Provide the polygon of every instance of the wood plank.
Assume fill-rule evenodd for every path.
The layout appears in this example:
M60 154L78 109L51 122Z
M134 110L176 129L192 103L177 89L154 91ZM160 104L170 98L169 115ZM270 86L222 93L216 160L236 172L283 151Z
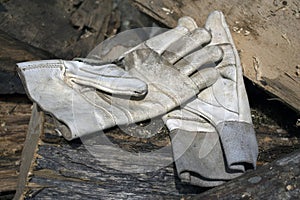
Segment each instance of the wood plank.
M0 161L0 194L14 193L16 189L18 175L20 164L20 158L23 146L24 141L26 136L26 132L31 114L30 115L32 103L25 97L23 96L6 97L0 96Z
M298 150L256 170L220 186L210 190L198 196L193 199L208 199L206 200L219 199L227 200L236 199L299 199L300 193L299 182L300 184L300 150Z
M133 0L134 4L142 11L169 27L175 27L179 17L186 16L191 16L196 20L199 26L203 26L209 13L215 10L221 10L225 15L227 21L232 32L234 40L240 55L245 77L277 97L283 102L300 113L300 84L299 70L300 62L299 58L300 46L300 31L299 20L300 6L299 1L294 0L278 1L270 1L252 0L240 1L236 0L218 1L201 1L185 0L181 1L169 0L164 1L154 0Z
M88 145L95 146L95 144L83 143L79 140L68 142L58 135L55 130L56 126L56 121L51 117L46 114L43 130L39 140L26 141L25 146L36 147L34 157L26 149L23 152L24 159L28 161L22 165L31 163L30 171L26 171L23 166L21 168L20 177L28 177L25 183L19 181L18 190L24 188L22 198L53 198L58 195L62 198L76 198L80 199L84 198L101 199L106 198L117 199L147 199L151 198L162 199L172 199L196 197L200 193L208 191L202 194L206 197L215 194L206 188L195 187L180 182L176 174L175 166L172 164L150 172L133 173L129 169L135 169L140 166L132 164L130 155L119 154L112 149L111 146L102 145L97 147L104 153L99 157L95 157ZM257 127L258 137L260 147L259 166L257 171L250 172L239 178L230 182L225 185L212 190L225 197L235 197L234 195L255 196L255 191L261 188L272 190L278 189L275 194L282 195L288 194L293 195L298 194L299 190L294 186L296 181L298 181L299 173L298 154L292 154L285 157L292 162L282 162L282 158L279 161L268 163L284 152L290 152L299 147L299 138L293 137L286 140L289 134L282 129L281 135L274 134L280 127L273 125L268 128L255 121ZM162 130L160 133L149 139L136 138L123 133L121 129L116 128L110 130L105 133L108 138L116 145L128 152L148 152L166 146L170 143L166 130ZM153 157L149 156L142 165L148 167L161 164L153 153ZM227 184L231 187L241 188L226 192ZM264 180L255 185L252 182L259 179ZM294 188L286 193L285 187ZM265 186L266 180L271 180ZM167 154L166 159L172 155ZM271 166L274 170L269 172ZM286 170L290 170L288 176ZM279 162L284 164L277 165ZM249 192L246 188L250 188ZM264 196L258 192L257 194Z
M151 172L142 172L138 173L134 170L129 170L135 168L150 167L147 163L157 167L160 162L155 155L148 156L144 163L140 163L140 166L134 165L130 161L130 156L119 155L113 151L105 152L106 156L100 157L96 157L91 152L89 148L79 140L69 142L58 136L54 129L55 127L55 120L49 116L46 116L42 135L38 141L36 139L37 133L33 138L26 140L23 152L23 160L27 161L22 163L16 199L20 197L25 198L47 198L51 199L58 196L61 198L96 199L147 199L151 198L160 199L172 199L200 193L205 189L191 186L180 182L176 175L174 165L171 163L167 166L161 168ZM167 134L165 139L160 135L151 140L135 138L127 135L118 129L112 129L106 133L108 137L116 142L122 148L129 151L151 150L165 145L170 142ZM105 149L112 150L111 146L102 145L97 147L104 151ZM172 155L169 154L164 158L172 160ZM29 171L29 163L32 163ZM33 151L37 152L32 156ZM36 147L34 151L32 147ZM25 182L23 181L28 177Z
M0 170L1 183L0 184L0 193L11 192L9 191L14 191L16 188L17 175L16 170L10 169L12 170L7 169L9 170Z
M14 199L20 199L22 196L25 189L28 178L29 173L33 163L32 162L34 159L35 154L37 147L37 143L41 134L43 130L43 112L38 110L38 108L36 104L33 105L33 106L31 118L29 124L28 130L25 141L23 151L22 150L21 163L20 174L18 178L18 180L16 192Z

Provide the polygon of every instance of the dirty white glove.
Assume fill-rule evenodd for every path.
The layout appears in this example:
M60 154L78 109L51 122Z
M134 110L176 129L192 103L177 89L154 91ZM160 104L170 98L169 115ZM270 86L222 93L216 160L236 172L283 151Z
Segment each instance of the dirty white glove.
M172 111L163 117L165 123L171 132L172 140L172 146L177 170L179 177L184 181L196 185L209 187L219 185L242 174L248 169L254 169L256 166L256 161L258 153L258 148L255 133L253 128L248 100L243 81L242 70L240 60L229 30L222 12L216 11L209 15L206 23L205 28L211 32L212 38L210 45L217 45L222 48L224 55L222 61L207 68L215 68L218 72L218 78L216 78L216 82L204 89L198 94L197 99L190 101L180 109Z
M215 69L194 73L200 66L216 62L222 58L223 54L222 49L216 46L201 47L212 39L208 30L194 28L195 21L188 17L184 17L179 20L177 27L150 39L122 55L116 62L125 69L120 68L114 64L108 64L101 61L86 59L79 61L49 60L18 63L19 73L29 96L44 110L52 114L59 120L66 124L71 131L63 136L69 140L118 125L125 125L149 119L163 114L193 98L209 81L205 77L214 77L217 73ZM185 59L191 61L190 63L180 62ZM188 41L192 38L194 42L189 44Z

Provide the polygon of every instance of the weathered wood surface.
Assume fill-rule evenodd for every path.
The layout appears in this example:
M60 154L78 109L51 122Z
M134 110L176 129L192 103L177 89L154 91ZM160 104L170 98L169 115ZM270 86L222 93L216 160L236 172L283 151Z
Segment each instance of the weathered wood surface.
M20 157L22 150L28 124L31 114L30 112L32 103L25 97L13 96L15 97L6 97L0 96L0 199L2 193L14 193L16 188L19 169L20 163Z
M53 58L50 54L25 43L15 39L10 36L6 33L0 30L0 94L24 93L25 93L23 87L16 70L16 63L25 61L32 60L46 59Z
M184 1L170 0L163 1L157 0L133 0L134 4L142 11L169 27L174 27L181 16L191 16L196 20L199 26L203 26L209 13L215 10L221 10L225 15L227 21L232 32L235 43L240 54L245 76L253 82L279 98L279 99L300 113L300 79L299 75L300 61L299 57L300 47L300 20L300 2L296 0L287 0L283 1L279 0L270 1L254 0L238 1L240 0L212 1L205 1L183 0Z
M98 43L102 41L106 36L111 15L113 2L109 0L95 1L73 0L75 1L63 0L35 1L26 0L11 0L7 1L1 1L0 22L0 29L19 40L29 44L35 47L46 51L59 58L68 59L72 59L75 57L86 56L89 51Z
M30 167L32 167L32 162L34 161L34 157L36 152L39 139L41 134L43 130L44 115L42 111L38 110L37 104L33 104L32 114L30 120L27 134L22 153L21 160L21 166L16 190L15 199L20 199L23 194L27 181L29 170L30 172Z
M43 198L80 199L86 198L94 199L174 199L194 197L208 189L186 185L180 182L178 178L173 164L167 166L152 172L142 173L130 173L129 170L138 167L137 165L132 165L128 161L132 158L129 156L119 155L113 152L106 152L106 156L96 158L87 147L88 143L83 143L79 140L68 142L58 136L54 129L55 127L55 120L46 114L43 131L39 141L26 141L23 153L26 167L31 170L27 173L23 166L21 168L20 177L29 177L24 185L19 181L18 189L24 188L22 198L45 199ZM299 139L285 141L280 138L292 137L286 132L281 131L281 137L272 133L279 128L273 127L276 130L271 130L268 136L266 131L260 130L258 139L260 144L260 161L258 170L245 175L225 185L212 190L218 192L215 193L208 190L207 193L200 194L213 199L218 196L209 197L210 195L221 194L217 197L223 197L228 199L233 198L252 197L257 198L265 196L264 191L272 191L278 189L273 197L281 197L299 195L299 165L300 153L289 155L278 161L270 163L261 161L266 161L265 157L271 155L268 151L275 147L281 148L286 147L290 149L286 152L290 152L295 148L299 147ZM163 131L151 139L144 139L132 137L124 133L119 129L112 129L105 133L107 137L114 143L124 150L130 152L148 152L169 144L169 140L167 132ZM142 164L148 165L149 164L154 165L159 164L156 157L150 158ZM33 157L26 149L29 144L31 148L38 144ZM109 146L102 145L101 150L111 150ZM234 188L236 190L226 190L226 186ZM170 154L164 158L170 160ZM31 167L27 166L31 162ZM277 152L275 156L279 156Z
M32 166L33 173L28 180L26 190L26 197L41 198L52 197L71 198L97 198L163 198L178 198L187 194L200 193L202 189L181 184L174 174L174 166L171 165L154 173L142 174L135 174L121 173L102 165L99 160L86 156L82 160L77 156L88 152L79 141L67 142L58 137L52 136L53 128L45 127L46 137L41 138L38 152L34 160L36 165ZM4 24L6 28L0 27L0 29L27 43L53 53L62 58L70 58L78 53L72 52L72 46L54 47L49 44L53 41L52 37L43 37L39 34L52 35L56 33L53 37L59 38L60 34L64 35L71 29L69 25L73 23L75 32L78 34L76 42L86 39L85 36L89 36L90 32L95 33L88 27L93 27L87 19L82 22L72 21L72 16L76 18L84 12L82 0L70 1L21 1L11 0L9 1L0 1L0 24ZM18 105L12 107L2 115L3 107L0 108L1 114L1 134L0 149L16 151L17 154L1 155L0 186L1 192L12 191L16 187L17 170L19 163L19 155L30 115L30 106ZM260 164L265 164L283 152L290 152L295 148L299 148L299 136L295 138L291 136L289 131L284 130L277 126L275 122L266 125L264 119L256 124L260 148L260 155L259 160ZM113 24L107 32L114 34L120 25L124 29L143 26L139 16L120 24L119 18L124 19L118 15L131 12L125 6L124 13L114 10L114 19L109 22ZM151 149L155 145L159 147L167 143L157 138L151 145L146 141L141 141L134 139L130 142L123 142L122 148L132 148L132 143L136 143L146 149ZM116 137L120 143L129 139L117 133L110 132L111 137ZM240 33L234 32L234 39L239 38L252 41L251 37L246 37L241 30ZM56 45L69 41L73 44L72 35L70 30L70 38L59 39ZM281 40L290 41L289 35L283 34L279 39L279 46L283 46ZM286 72L283 77L291 80L295 78L293 73ZM202 13L200 19L204 21L209 11L204 9ZM71 10L59 8L55 6L68 5L72 3ZM261 67L262 61L260 57L255 55L256 60ZM265 78L259 81L263 84L267 83L269 79ZM58 8L57 12L50 14L53 7ZM55 25L59 27L52 31L48 28ZM63 24L57 23L57 18L64 20ZM25 9L26 6L32 8L32 12ZM286 11L286 8L282 8L277 12ZM278 62L280 56L276 57L274 61ZM54 19L47 22L46 17ZM36 27L30 20L36 21ZM16 115L21 111L25 115ZM47 155L42 158L37 155ZM277 84L278 89L283 87ZM271 132L266 134L266 129ZM69 28L63 29L64 25ZM14 30L13 26L19 27ZM57 14L60 12L66 15ZM287 1L289 6L291 1ZM105 33L105 28L101 29ZM286 56L286 52L281 56ZM290 81L292 86L294 81ZM8 146L16 148L6 148ZM257 112L252 114L256 116ZM288 78L290 74L292 78Z
M201 194L193 199L221 199L225 200L242 199L299 199L300 195L300 149L290 154L267 165L261 167L256 171L251 172L230 182Z
M28 137L25 143L22 160L27 162L22 162L18 190L15 199L19 199L19 194L23 194L22 198L44 199L58 197L61 199L160 199L173 199L202 192L204 189L183 184L179 180L174 174L175 169L173 164L162 168L152 172L139 173L129 172L130 168L139 167L123 162L122 167L128 169L123 171L122 168L116 169L115 166L120 164L120 160L126 161L130 158L110 152L109 156L95 158L87 148L78 140L67 142L62 138L57 136L54 130L54 119L46 115L44 129L39 141ZM170 140L162 138L159 142L157 139L152 140L153 144L146 140L137 138L130 141L123 138L131 137L118 130L108 131L107 136L117 141L120 146L127 150L150 150L154 147L165 145ZM149 160L141 164L150 163L155 167L158 158L149 156ZM35 125L29 128L35 128L28 131L30 133L37 130ZM102 150L111 148L110 147L101 146ZM171 154L164 158L172 160ZM24 177L28 177L26 183L24 183ZM37 152L32 156L33 151ZM32 163L30 167L27 164ZM37 148L31 149L36 146L37 144ZM134 145L137 149L132 148ZM23 169L31 169L28 171Z
M128 2L128 0L114 2L107 0L101 1L79 0L74 1L62 0L39 1L21 0L12 0L8 1L0 1L0 94L25 93L16 71L16 63L24 61L56 58L67 59L72 59L79 56L84 57L92 49L106 38L120 31L138 27L151 26L153 22L148 16L141 13Z

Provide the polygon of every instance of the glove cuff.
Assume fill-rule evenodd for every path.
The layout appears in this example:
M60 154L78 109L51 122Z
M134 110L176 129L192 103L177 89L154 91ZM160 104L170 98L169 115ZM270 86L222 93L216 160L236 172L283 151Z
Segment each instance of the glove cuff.
M228 170L227 164L222 149L220 142L218 133L216 131L207 133L203 132L187 131L178 129L171 132L173 154L175 162L178 175L181 181L195 185L203 187L212 187L220 185L227 181L237 177L243 174L244 170L243 165L238 165L242 170Z
M221 143L227 162L229 169L235 170L237 166L243 163L248 167L255 169L256 167L256 162L258 154L258 146L254 129L252 124L244 122L232 121L226 121L219 123L216 127L220 137Z

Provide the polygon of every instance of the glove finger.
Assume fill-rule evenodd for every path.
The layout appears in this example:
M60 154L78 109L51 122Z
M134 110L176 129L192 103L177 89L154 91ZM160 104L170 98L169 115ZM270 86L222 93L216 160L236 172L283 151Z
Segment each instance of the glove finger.
M201 48L203 44L208 43L211 39L211 35L206 29L202 29L198 28L191 32L191 34L182 37L173 43L167 48L163 54L164 58L165 58L172 64L173 64L196 49Z
M139 79L131 76L123 69L113 64L103 65L97 66L93 66L86 63L75 61L63 61L66 68L66 81L72 85L73 82L83 85L92 87L109 93L118 95L135 96L143 96L147 91L147 84Z
M156 52L160 55L173 43L188 33L189 30L186 28L181 26L177 26L177 27L161 34L150 39L145 42L146 46L147 46Z
M188 75L188 76L192 74L203 65L208 64L215 63L222 59L223 55L223 52L221 48L217 46L207 46L185 57L176 63L175 66L182 74Z
M197 86L200 91L211 86L212 85L217 81L220 76L219 71L214 68L205 68L192 75L191 78Z
M178 26L174 28L160 34L149 39L143 43L140 44L127 51L121 56L117 60L122 60L125 56L134 51L140 49L146 48L150 48L155 51L160 55L173 43L185 35L197 28L197 25L195 21L190 17L181 17L178 21Z
M230 31L225 20L225 18L222 12L218 11L213 11L208 17L205 26L205 28L211 32L212 36L211 45L229 43L233 43L231 36L229 37L230 36L226 33L230 33Z
M176 26L180 26L185 27L191 32L197 28L198 28L198 27L196 23L193 18L186 16L179 18L178 23L178 25Z
M221 46L224 51L225 56L223 60L220 64L220 67L225 67L221 70L223 74L236 82L236 89L231 92L236 92L238 100L237 102L239 113L239 120L244 121L251 123L250 107L249 106L248 99L245 88L243 80L243 74L240 59L237 50L235 46L228 26L226 22L223 14L219 11L213 11L209 16L205 25L205 26L210 32L211 30L212 38L211 44L217 44ZM232 69L232 66L235 66L235 70ZM221 104L223 105L226 103L222 101ZM232 101L230 98L226 101ZM235 65L229 65L233 63ZM230 64L227 66L225 65ZM235 79L231 78L234 77Z
M190 17L183 17L178 20L178 24L177 27L168 31L158 35L146 41L146 45L155 51L160 55L173 43L174 43L192 31L194 31L197 27L196 22Z
M141 49L149 48L153 50L160 55L174 42L185 35L188 34L189 30L185 27L181 26L177 26L176 28L172 29L169 30L151 38L144 42L130 49L123 54L118 58L119 62L121 60L129 54L134 51Z

